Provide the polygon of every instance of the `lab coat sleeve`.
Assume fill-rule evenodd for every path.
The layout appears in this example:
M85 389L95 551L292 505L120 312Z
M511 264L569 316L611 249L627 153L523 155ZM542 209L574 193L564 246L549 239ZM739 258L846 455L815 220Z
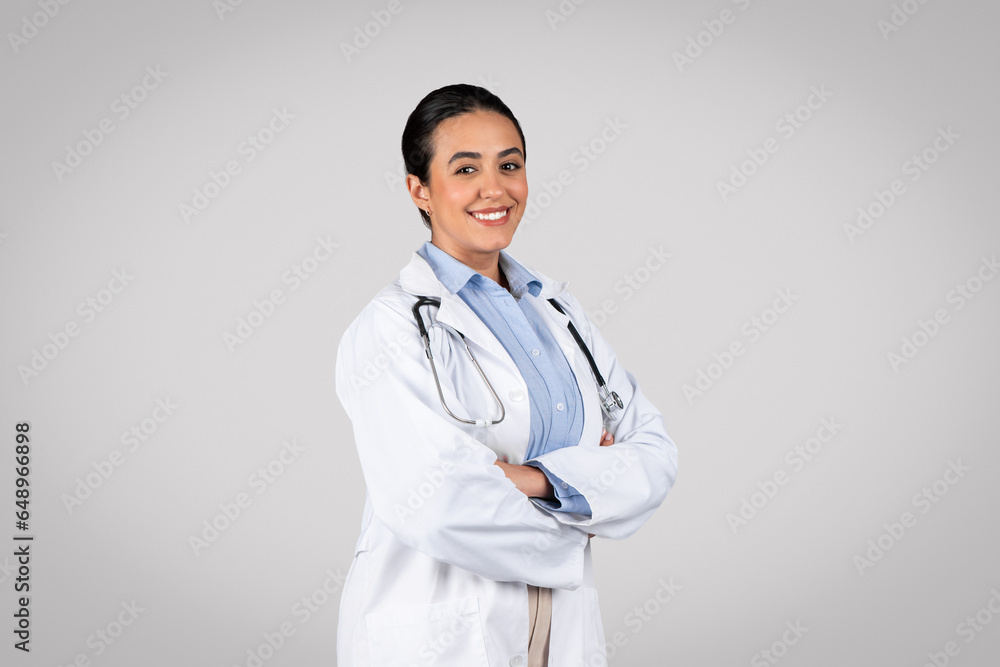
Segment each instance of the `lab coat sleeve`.
M668 435L661 413L645 396L633 375L621 367L613 350L576 300L565 293L559 299L570 307L569 313L589 347L611 390L618 392L625 405L608 429L616 438L612 446L596 447L591 443L555 450L535 458L549 471L575 488L587 498L591 511L590 517L566 513L552 513L559 522L583 528L600 537L623 538L635 532L659 506L674 483L677 471L677 448Z
M337 356L336 391L352 422L362 470L375 517L402 542L428 556L496 581L520 581L543 587L574 589L582 583L587 532L559 522L549 513L539 509L503 475L493 451L470 436L442 410L415 322L399 312L405 308L377 299L363 311L342 337Z

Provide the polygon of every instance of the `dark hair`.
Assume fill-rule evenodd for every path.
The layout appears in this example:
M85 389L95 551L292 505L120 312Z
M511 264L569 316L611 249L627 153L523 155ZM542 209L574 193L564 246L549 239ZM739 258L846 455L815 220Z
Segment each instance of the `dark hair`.
M403 131L401 145L405 168L408 174L413 174L424 184L428 184L430 174L429 165L434 154L433 135L439 124L446 119L477 111L493 112L508 118L514 125L520 137L526 155L526 150L523 132L515 116L503 101L487 89L470 84L454 84L434 90L423 98L409 116ZM430 217L420 208L420 214L426 227L430 228Z

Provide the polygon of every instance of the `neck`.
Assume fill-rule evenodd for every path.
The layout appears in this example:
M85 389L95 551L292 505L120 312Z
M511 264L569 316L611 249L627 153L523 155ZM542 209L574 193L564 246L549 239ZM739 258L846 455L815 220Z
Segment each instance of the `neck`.
M506 281L502 273L499 269L499 264L497 262L492 265L492 270L487 271L476 269L480 273L486 277L489 278L498 284L506 288Z
M431 243L475 271L506 288L508 288L505 277L503 277L499 267L499 250L487 253L457 253L436 243L432 237Z

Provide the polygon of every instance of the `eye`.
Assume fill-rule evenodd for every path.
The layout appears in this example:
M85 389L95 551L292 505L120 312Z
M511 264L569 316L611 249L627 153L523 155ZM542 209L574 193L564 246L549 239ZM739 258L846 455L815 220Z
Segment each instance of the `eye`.
M505 163L501 166L501 170L510 171L515 171L520 169L523 167L519 162L514 161Z
M474 169L471 165L467 165L458 169L455 173L458 174L468 174L473 173Z

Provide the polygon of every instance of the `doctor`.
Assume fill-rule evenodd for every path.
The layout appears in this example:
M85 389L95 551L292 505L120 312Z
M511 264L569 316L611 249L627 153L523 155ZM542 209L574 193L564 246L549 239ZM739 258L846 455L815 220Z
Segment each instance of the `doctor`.
M604 637L591 565L590 537L623 538L635 532L661 503L676 479L676 451L659 412L648 400L564 285L522 265L505 253L528 202L524 134L509 108L488 90L467 84L435 89L420 102L407 121L402 143L409 193L431 233L431 241L418 250L395 282L382 290L347 329L338 351L335 388L352 423L367 490L360 537L342 595L338 633L339 667L483 666L582 667L606 664ZM603 411L595 374L584 348L620 402ZM429 355L420 334L425 326Z

